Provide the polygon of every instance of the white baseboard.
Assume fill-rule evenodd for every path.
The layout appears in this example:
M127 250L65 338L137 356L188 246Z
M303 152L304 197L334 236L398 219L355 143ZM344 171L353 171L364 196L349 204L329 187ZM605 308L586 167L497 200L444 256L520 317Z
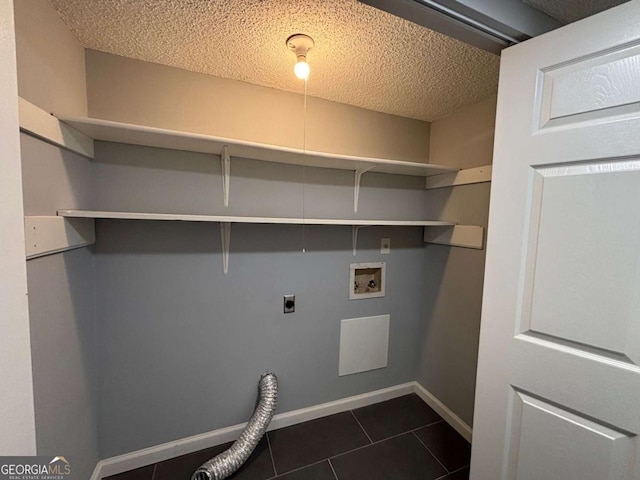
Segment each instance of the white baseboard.
M90 480L99 480L106 477L196 451L237 439L247 423L243 423L170 442L99 461ZM273 430L369 405L412 393L417 392L416 382L407 383L305 408L275 415L268 429ZM425 400L434 410L439 411Z
M90 480L100 480L102 477L101 471L102 469L102 462L104 461L99 461L96 465L92 474L90 478Z
M407 383L330 402L275 415L270 425L269 430L277 429L384 401L411 393L415 393L466 439L471 443L472 435L472 428L461 419L432 394L416 381ZM99 480L105 477L169 459L237 439L247 423L243 423L170 442L99 461L90 480Z
M472 442L472 428L420 384L418 382L414 382L415 390L414 390L417 395L434 410L461 435L468 441Z

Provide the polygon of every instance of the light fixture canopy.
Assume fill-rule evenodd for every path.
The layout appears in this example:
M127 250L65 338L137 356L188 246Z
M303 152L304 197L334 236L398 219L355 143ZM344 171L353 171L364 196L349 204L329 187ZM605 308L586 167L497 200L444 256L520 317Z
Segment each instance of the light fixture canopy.
M297 62L294 68L294 72L299 79L307 80L310 70L309 66L306 60L307 54L314 46L314 42L312 38L304 34L294 34L287 38L286 43L287 48L295 54L297 59Z

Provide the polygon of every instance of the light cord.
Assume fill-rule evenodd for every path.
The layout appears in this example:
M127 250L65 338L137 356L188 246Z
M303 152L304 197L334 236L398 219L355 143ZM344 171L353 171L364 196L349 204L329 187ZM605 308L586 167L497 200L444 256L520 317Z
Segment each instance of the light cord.
M302 169L302 220L303 222L302 227L302 252L306 254L306 241L305 202L306 171L306 167L303 162ZM308 79L304 79L304 92L303 115L303 153L307 154L306 153L306 135L307 113L307 89Z

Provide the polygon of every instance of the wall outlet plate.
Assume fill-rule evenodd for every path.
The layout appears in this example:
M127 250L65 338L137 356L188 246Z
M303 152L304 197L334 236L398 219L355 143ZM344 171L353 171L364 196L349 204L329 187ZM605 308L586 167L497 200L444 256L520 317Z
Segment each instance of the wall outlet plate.
M295 295L289 294L285 295L284 296L284 303L283 301L284 309L284 313L291 313L295 312Z
M381 248L380 253L386 255L390 254L390 238L381 238Z

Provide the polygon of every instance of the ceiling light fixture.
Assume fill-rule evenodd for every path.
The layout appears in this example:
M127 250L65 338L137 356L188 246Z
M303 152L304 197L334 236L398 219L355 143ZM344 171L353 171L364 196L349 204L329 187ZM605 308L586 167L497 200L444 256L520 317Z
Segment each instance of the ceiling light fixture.
M306 60L307 54L314 46L314 42L312 38L304 34L295 34L287 38L286 42L287 48L295 54L297 59L297 62L294 68L294 72L297 77L302 80L307 80L310 72L309 66Z

